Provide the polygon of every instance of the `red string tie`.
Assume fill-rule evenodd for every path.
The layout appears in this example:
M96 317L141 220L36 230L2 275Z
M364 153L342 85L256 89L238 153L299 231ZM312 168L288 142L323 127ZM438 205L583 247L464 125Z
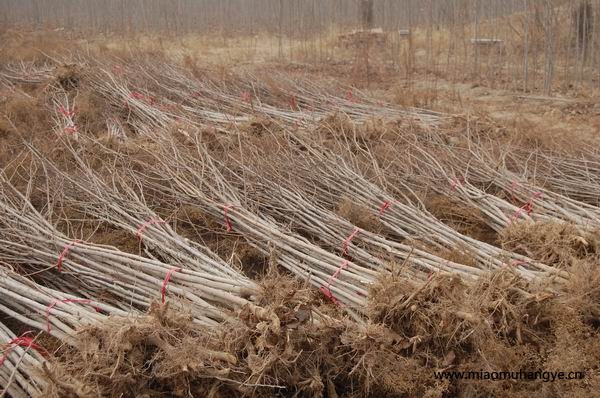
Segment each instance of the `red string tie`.
M71 118L75 116L75 111L70 111L63 106L59 106L58 110L59 112L60 113L67 118Z
M144 94L143 94L139 92L135 91L131 93L131 97L135 99L142 100L145 98Z
M64 246L62 251L57 260L56 267L59 272L63 271L62 270L62 265L65 258L71 249L76 245L82 242L81 240L74 240Z
M69 299L59 300L55 299L48 305L45 312L46 320L46 328L48 333L51 333L50 314L51 309L55 307L58 303L73 303L86 304L91 305L91 300L87 299ZM100 312L100 308L93 306L96 312Z
M169 270L166 275L163 282L161 290L162 303L164 304L165 302L165 297L167 286L170 280L173 273L176 272L180 272L181 268L174 267Z
M335 304L338 305L340 304L333 294L330 288L332 284L338 277L342 270L347 269L349 265L349 260L344 260L340 266L329 279L326 286L321 286L319 290Z
M451 190L454 191L460 186L464 183L464 178L462 177L458 178L452 178L451 183Z
M252 99L252 95L250 91L244 91L243 93L242 91L241 97L244 102L250 103Z
M518 220L520 216L524 211L529 217L533 213L533 209L534 201L539 198L543 195L541 192L536 192L530 199L526 204L519 208L511 218L511 222Z
M349 245L354 238L358 233L361 230L357 227L355 227L352 233L344 240L343 245L343 255L346 255L348 250Z
M297 100L295 95L292 95L290 99L290 105L292 109L293 110L297 110L298 108Z
M339 302L335 297L331 291L328 287L323 286L319 288L320 291L336 305L339 305Z
M27 331L20 336L15 338L3 346L5 349L5 351L0 359L0 368L8 357L11 351L16 347L31 348L37 351L44 356L48 356L48 352L40 345L34 342L33 338L25 335L32 333L31 331Z
M511 263L511 265L516 267L520 265L528 264L530 262L523 260L513 260Z
M154 218L149 220L143 224L139 227L136 233L136 237L137 237L139 241L141 241L143 232L149 227L153 225L161 224L165 224L166 222L160 219L159 219Z
M226 207L225 205L223 212L226 225L226 229L228 233L232 231L233 227L232 228L232 223L229 217L228 216L228 212L232 207L233 209L233 205L227 205Z
M389 201L384 201L379 210L379 215L382 216L387 209L391 206L391 202Z
M348 90L346 94L346 99L351 102L354 102L354 96L352 90Z
M73 125L71 126L69 126L65 127L65 132L66 132L72 135L78 132L78 130L77 126Z
M328 285L331 285L332 282L337 279L342 270L346 269L349 265L349 261L348 260L344 260L340 267L337 269L331 277L328 283Z

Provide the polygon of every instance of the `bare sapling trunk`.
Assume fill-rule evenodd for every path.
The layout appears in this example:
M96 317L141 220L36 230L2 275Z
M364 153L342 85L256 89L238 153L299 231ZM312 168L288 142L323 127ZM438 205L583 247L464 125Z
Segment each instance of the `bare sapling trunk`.
M374 24L374 0L361 0L361 18L362 26L363 30L369 30L373 28Z

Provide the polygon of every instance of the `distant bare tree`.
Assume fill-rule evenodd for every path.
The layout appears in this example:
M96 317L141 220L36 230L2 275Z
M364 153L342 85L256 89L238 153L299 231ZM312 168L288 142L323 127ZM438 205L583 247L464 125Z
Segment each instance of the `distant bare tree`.
M544 32L544 40L546 45L545 52L544 81L544 92L548 95L551 93L555 67L555 25L556 21L555 10L551 1L552 0L545 0L544 4L543 13L542 24Z
M374 0L361 0L361 20L363 29L372 29L374 25Z
M549 92L555 87L575 87L573 83L600 87L600 24L595 20L600 8L600 0L52 0L0 0L0 31L13 28L70 30L82 35L99 32L117 34L156 34L160 37L195 35L222 38L223 47L230 46L232 36L251 38L252 47L261 41L262 47L283 59L320 62L338 53L342 56L361 56L338 51L337 40L329 40L349 30L381 27L387 36L388 48L377 47L369 54L369 46L363 46L363 57L392 63L395 68L404 63L408 79L416 71L431 71L433 75L455 81L475 75L484 82ZM473 39L503 44L481 46L472 44Z
M589 49L594 20L593 9L589 0L579 1L579 4L574 12L573 19L576 26L576 34L577 46L579 50L579 54L583 59L587 58L587 54L589 53Z

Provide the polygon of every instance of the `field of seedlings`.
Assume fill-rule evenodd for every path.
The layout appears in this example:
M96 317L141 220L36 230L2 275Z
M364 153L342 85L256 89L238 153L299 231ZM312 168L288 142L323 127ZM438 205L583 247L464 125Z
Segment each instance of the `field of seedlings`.
M449 85L452 73L434 76L431 71L402 74L383 62L372 33L343 35L336 59L315 63L285 61L233 62L232 48L206 47L206 57L190 57L179 40L150 47L148 37L128 47L105 38L101 44L58 31L12 31L3 32L0 54L0 398L55 397L506 397L590 397L600 388L600 153L596 136L600 120L593 90L582 92L521 91L467 78ZM464 380L435 377L438 372L581 372L585 378L569 380ZM593 70L584 78L597 85Z

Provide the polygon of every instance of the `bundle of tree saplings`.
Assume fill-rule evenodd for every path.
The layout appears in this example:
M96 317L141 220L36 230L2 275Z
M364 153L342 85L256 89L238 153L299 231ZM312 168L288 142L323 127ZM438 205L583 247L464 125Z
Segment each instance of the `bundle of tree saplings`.
M322 78L317 82L304 78L295 78L273 71L265 79L263 70L220 73L206 69L194 74L172 63L158 62L154 59L121 70L131 71L125 77L131 86L150 91L156 107L167 110L178 109L185 115L184 119L199 127L211 126L223 129L230 125L247 122L252 118L264 118L286 126L296 126L313 127L321 120L327 117L335 109L358 123L363 123L374 118L392 121L399 120L413 120L427 127L434 127L446 116L439 113L415 108L401 109L390 104L375 100L362 91L340 85Z
M511 220L515 218L530 217L546 220L564 221L574 223L586 228L600 225L600 207L581 202L567 197L559 193L547 189L542 186L531 184L528 180L513 172L503 153L495 156L482 145L471 144L468 155L459 156L455 154L452 158L454 165L454 169L458 169L471 184L483 187L486 194L489 192L496 196L502 195L516 206L517 210L511 213ZM448 157L453 154L448 153Z
M104 302L74 295L40 285L4 267L0 272L0 287L3 293L0 299L0 312L26 325L46 332L62 341L73 343L77 327L85 323L101 322L108 315L126 316L131 312L122 310Z
M595 149L584 150L576 154L565 154L536 148L514 147L504 154L506 158L506 164L510 165L510 169L527 180L537 185L541 185L550 190L575 200L595 206L600 205L600 156Z
M74 104L70 101L69 96L60 86L53 89L52 102L51 106L53 107L54 115L55 133L59 136L66 135L77 139L79 135L77 126L74 120L76 113L74 109Z
M12 84L18 83L19 84L38 84L51 79L55 74L57 66L49 63L39 64L32 62L28 62L20 61L22 62L7 64L3 65L0 71L0 78Z
M182 296L199 323L213 324L226 318L228 311L235 310L248 303L247 298L255 291L242 285L232 279L170 265L158 260L122 252L111 247L93 244L77 239L71 239L62 234L34 208L26 196L14 188L2 174L0 189L0 260L15 267L20 274L29 275L37 281L64 292L77 291L88 300L101 297L112 305L126 310L134 306L146 310L152 300L162 296L163 302L167 293Z
M401 172L395 167L396 173L387 177L390 182L412 179L415 187L422 183L431 190L457 203L479 210L483 216L483 219L490 228L496 232L500 232L509 225L520 220L545 219L554 219L545 214L533 213L532 209L540 198L534 196L531 203L523 205L516 200L508 201L487 185L470 178L474 173L470 171L476 166L469 162L466 170L457 159L464 157L459 155L462 150L439 144L435 149L422 147L416 144L408 144L412 147L403 158L403 162L410 164L410 168ZM443 162L437 159L444 159Z
M308 194L319 198L320 203L324 204L330 209L336 209L341 198L346 198L376 215L384 205L387 209L379 218L382 224L397 237L422 242L437 248L463 251L474 259L481 269L500 268L509 265L516 268L528 279L549 274L556 274L563 278L567 277L566 273L535 261L519 254L501 249L492 245L462 234L440 221L427 211L422 203L410 192L399 199L395 198L381 187L365 178L346 158L353 158L352 153L336 154L319 146L308 136L295 136L288 139L289 144L280 146L278 163L281 170L285 169L286 177L294 180L297 187L303 189Z
M96 220L106 222L116 228L127 231L145 247L147 254L154 253L170 264L191 271L196 271L209 278L234 286L245 287L250 290L256 287L252 282L220 258L207 247L180 236L172 227L168 219L163 219L150 208L146 202L145 192L141 188L141 182L136 180L134 175L127 171L134 165L128 159L128 154L114 152L97 141L86 136L83 145L93 145L97 150L95 154L84 158L70 142L65 142L63 147L71 164L70 170L64 171L34 148L30 148L46 169L53 171L53 178L54 191L62 196L62 206L78 211L86 218L91 217ZM91 168L90 162L96 163L97 171Z
M482 138L469 136L465 145L461 146L449 143L441 132L429 131L424 134L395 129L394 134L383 135L386 148L382 156L379 140L372 142L362 136L363 132L351 125L347 134L331 135L326 143L356 169L373 176L375 181L386 189L402 192L398 186L421 192L432 191L455 202L479 210L488 226L498 232L517 221L561 221L585 225L591 227L598 224L598 207L574 200L545 187L547 183L543 173L536 173L536 155L528 153L533 158L528 160L524 155L515 156L516 147L498 148L494 142L487 142Z
M351 314L364 309L369 283L378 275L377 271L364 268L341 256L323 249L303 237L280 225L271 218L248 206L243 193L225 179L211 157L199 141L194 148L183 148L165 141L159 147L163 150L151 153L155 157L143 167L145 174L140 176L145 186L157 192L162 192L163 198L188 206L194 206L209 214L223 225L223 231L243 236L253 246L266 255L272 255L280 265L304 279L309 279L313 285L319 288L335 302L342 302Z
M230 175L229 179L241 189L245 187L245 195L262 214L268 214L280 223L288 226L298 233L304 233L329 250L351 258L356 264L382 272L407 272L417 278L424 279L436 272L458 273L466 277L480 275L480 269L449 261L419 249L387 238L375 232L378 225L378 217L384 214L387 208L384 204L377 215L368 214L368 219L349 220L320 205L317 198L294 187L293 183L277 172L279 167L268 159L258 157L258 152L254 152L254 156L244 156L248 161L257 160L252 166L239 164Z
M39 377L39 370L44 360L44 355L49 355L46 351L37 341L39 334L33 331L28 331L18 336L13 333L7 326L0 322L0 387L2 387L1 393L16 398L28 398L34 396L40 396L45 384L43 379Z

